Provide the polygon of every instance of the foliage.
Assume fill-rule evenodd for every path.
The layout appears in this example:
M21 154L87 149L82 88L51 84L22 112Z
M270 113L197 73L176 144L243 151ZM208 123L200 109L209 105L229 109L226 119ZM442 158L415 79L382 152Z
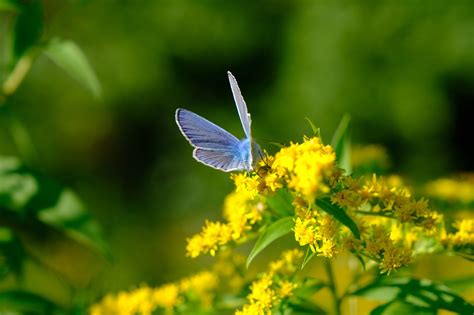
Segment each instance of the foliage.
M320 314L341 312L348 298L372 299L382 303L374 307L371 314L427 313L434 314L440 310L471 314L474 307L463 294L451 290L473 287L471 278L440 283L412 276L410 266L424 255L454 255L474 261L473 174L436 179L420 187L410 187L410 179L390 174L389 152L377 145L351 147L350 116L342 118L329 146L311 122L315 135L271 153L252 173L231 175L236 189L225 198L222 221L207 220L201 232L187 239L187 256L193 258L210 254L216 262L202 272L156 287L143 284L129 290L102 295L92 283L110 255L97 224L75 192L43 173L38 137L14 108L27 99L38 104L39 112L32 111L30 121L47 116L69 125L53 105L84 101L66 90L58 99L52 91L62 90L64 86L41 71L35 76L38 90L50 89L41 99L27 87L22 97L14 98L33 67L48 58L97 100L102 94L102 85L78 43L54 34L54 14L47 11L57 5L41 0L0 0L0 116L19 157L0 156L0 312L18 314L163 314ZM465 78L474 63L463 36L472 34L472 6L441 8L435 1L431 11L422 6L409 9L391 3L323 6L309 2L287 4L277 1L265 2L264 10L251 3L222 5L167 1L154 4L123 4L132 10L115 8L104 18L102 4L96 4L103 24L92 25L94 32L111 22L112 27L89 41L98 48L117 49L109 60L108 96L115 102L133 93L140 95L157 91L161 102L174 106L179 87L183 69L194 69L193 85L204 103L215 98L216 88L202 80L225 66L246 63L253 53L265 57L251 65L255 82L275 67L273 59L281 59L280 79L267 101L272 104L267 132L277 139L300 121L290 121L281 106L291 105L291 111L325 118L322 125L338 116L320 114L334 108L358 108L350 115L368 122L364 134L376 139L373 126L388 126L380 133L391 134L398 127L406 147L421 143L430 148L444 148L424 139L440 130L446 99L433 91L448 76ZM29 286L31 263L43 273L59 279L70 300L61 304L41 281ZM345 291L338 290L333 262L361 262ZM255 257L270 256L288 234L295 241L262 271ZM128 159L143 150L140 146L135 152L126 151L126 164L117 171L136 175ZM334 303L330 311L316 295L328 290ZM276 40L267 33L286 26L287 39ZM410 161L414 175L432 160ZM140 15L139 23L148 25L139 33L131 18ZM434 109L420 115L415 110L429 103ZM245 259L236 250L246 251L254 239L255 243ZM163 166L168 173L180 172L167 164L165 155ZM162 97L166 88L173 97L173 103ZM313 270L323 263L326 277ZM176 147L165 141L163 147L174 151ZM159 195L168 197L169 190L160 188ZM373 102L368 112L360 105ZM80 134L81 141L90 142L87 135ZM46 138L64 131L55 129ZM187 193L178 183L178 194ZM59 154L56 160L65 160L69 157ZM154 25L143 22L152 16ZM160 125L160 138L167 138ZM128 36L117 25L125 25ZM281 129L281 118L289 125ZM140 264L141 257L130 255ZM258 270L257 276L246 268ZM318 93L308 86L318 86ZM151 67L151 58L158 66Z
M341 313L341 303L349 296L380 300L385 303L373 309L372 314L395 314L401 312L434 314L441 309L461 313L472 313L474 306L446 286L424 279L394 276L395 272L416 260L423 253L455 253L471 259L474 246L474 220L465 219L455 224L456 232L447 231L443 215L429 208L427 199L416 199L400 177L353 176L347 171L352 169L347 160L350 143L347 132L349 125L345 117L335 136L337 153L317 136L283 147L274 155L267 155L253 172L230 175L237 188L226 199L224 207L224 221L207 221L201 232L188 239L188 256L195 257L208 253L219 258L221 252L230 255L228 250L259 237L247 258L247 266L272 243L289 233L293 234L296 248L283 252L280 258L270 263L265 271L252 278L243 273L244 280L238 281L241 288L233 293L220 289L217 284L211 289L212 295L200 300L199 314L228 312L237 307L235 314L316 314L327 312L311 298L318 291L324 288L332 293L335 313ZM363 265L342 296L337 292L331 262L337 255L346 252L356 257ZM165 309L168 313L185 314L191 303L175 294L172 303L166 304L145 296L141 305L155 301L145 310L135 308L130 313L151 314L154 310ZM133 305L137 300L131 297L142 289L107 297L91 309L93 314L107 314L112 309ZM302 272L316 256L323 256L328 280L303 277ZM365 284L357 280L365 274L372 275L372 282ZM226 277L215 273L221 283L229 281ZM234 303L227 305L221 301L230 298ZM246 296L248 301L242 305L239 301ZM153 289L160 292L170 285Z

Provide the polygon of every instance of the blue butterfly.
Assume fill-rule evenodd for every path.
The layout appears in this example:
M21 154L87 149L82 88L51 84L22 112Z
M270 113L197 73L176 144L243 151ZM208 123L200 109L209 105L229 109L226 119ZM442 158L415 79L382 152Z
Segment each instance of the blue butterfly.
M196 160L206 165L226 172L237 171L251 171L254 167L261 159L263 155L261 148L251 137L251 119L244 100L235 78L229 71L228 76L231 88L238 112L246 137L240 140L233 135L222 128L202 117L188 110L179 108L176 111L175 117L177 125L184 136L190 143L194 147L193 156Z

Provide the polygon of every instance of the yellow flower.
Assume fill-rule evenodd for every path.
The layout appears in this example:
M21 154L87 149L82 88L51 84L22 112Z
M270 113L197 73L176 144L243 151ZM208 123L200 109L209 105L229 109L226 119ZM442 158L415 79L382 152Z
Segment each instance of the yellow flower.
M297 287L297 284L291 282L286 280L284 280L279 283L278 297L280 298L284 298L289 297L293 294L293 290Z
M283 148L277 153L271 167L274 173L280 177L284 178L289 188L300 194L311 203L319 193L325 193L329 191L328 183L336 168L335 163L336 158L333 149L329 146L323 145L317 136L312 138L305 138L303 144L290 144L290 146Z
M295 221L295 225L293 229L295 236L296 241L302 246L309 245L312 251L315 252L315 244L318 238L318 234L315 227L316 221L314 218L309 219L297 217Z
M179 297L179 287L175 284L167 284L153 290L151 296L151 300L157 305L159 305L167 309L170 309L179 304L181 300Z
M250 287L251 292L248 296L249 303L244 305L242 310L237 310L234 314L247 315L262 314L271 315L273 309L277 308L280 304L282 299L286 298L292 295L293 291L297 286L297 284L288 280L299 268L300 261L303 256L302 252L296 249L284 251L279 259L270 263L268 272L261 274L260 278L252 283Z
M444 236L442 240L443 244L447 247L451 249L458 250L468 250L471 255L474 250L474 219L466 219L459 221L457 221L452 225L458 230L454 233L450 233Z
M404 248L386 247L384 251L382 262L380 264L381 273L385 273L390 274L394 270L406 265L410 262L411 258L411 250Z
M188 239L187 250L187 255L191 257L196 257L202 253L210 252L213 257L218 249L218 245L224 245L232 239L232 230L230 226L226 224L219 222L206 221L205 225L201 233L192 237L193 238Z
M468 203L474 201L474 173L466 173L468 174L463 174L456 178L441 178L433 181L426 184L425 189L426 193L430 196L450 201L459 201L464 203Z

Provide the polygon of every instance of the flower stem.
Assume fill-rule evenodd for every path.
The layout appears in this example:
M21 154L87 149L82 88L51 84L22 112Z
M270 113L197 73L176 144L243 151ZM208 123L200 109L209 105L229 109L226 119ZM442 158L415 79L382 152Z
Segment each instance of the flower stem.
M325 269L328 277L328 287L332 294L333 298L334 311L336 315L340 315L341 314L340 305L340 299L338 298L334 274L332 269L331 262L329 259L325 259L324 264Z

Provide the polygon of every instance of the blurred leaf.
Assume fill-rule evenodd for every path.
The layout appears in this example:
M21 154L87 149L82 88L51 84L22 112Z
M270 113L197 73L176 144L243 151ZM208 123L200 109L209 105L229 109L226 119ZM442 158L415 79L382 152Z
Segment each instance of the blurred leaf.
M321 198L317 198L315 204L323 210L331 215L344 225L348 227L357 239L360 239L360 233L356 224L355 223L344 210L337 205L336 204L332 204L329 198L325 197Z
M474 312L474 306L465 300L451 289L441 284L437 284L425 279L420 280L411 278L382 278L352 293L352 295L362 296L370 299L374 299L384 301L390 300L395 301L400 301L423 309L434 310L442 309L454 312L470 314ZM392 306L388 307L389 303L385 306L390 310ZM379 311L385 311L382 306ZM387 314L385 313L374 313L377 314Z
M444 280L444 284L448 286L448 287L458 291L462 291L472 289L474 286L474 274L472 275L467 276L457 279Z
M98 225L90 216L79 199L73 192L54 181L35 173L24 166L16 159L0 157L0 223L12 229L14 233L20 240L26 252L41 263L66 278L73 284L77 286L85 286L97 272L104 262L102 255L108 256L108 248L102 238Z
M294 214L294 208L292 204L292 197L290 193L285 189L280 189L271 196L267 197L267 203L271 209L278 213L281 217L285 217Z
M45 298L35 294L27 292L21 291L6 291L4 292L0 292L0 313L5 314L18 314L43 315L65 314L65 312L52 302Z
M17 174L0 174L0 204L10 209L17 211L21 211L28 202L37 192L37 184L35 179L31 175Z
M18 59L33 46L38 43L43 31L43 12L41 2L40 0L33 0L29 1L23 1L20 8L20 12L16 20L14 30L14 44L13 48L16 59Z
M308 299L312 297L313 295L326 286L326 285L322 280L314 278L306 278L303 282L303 284L295 289L293 290L293 294L297 297L304 299Z
M306 265L315 255L315 253L311 251L312 250L308 247L303 261L301 266L301 270L303 270Z
M0 11L11 11L18 12L19 8L19 6L17 2L13 0L0 0Z
M290 309L288 313L286 311L284 314L298 315L313 314L327 314L327 312L325 311L320 307L312 302L305 299L293 298L291 298L288 304L288 305Z
M337 162L337 166L345 170L347 175L352 173L351 160L350 152L351 154L350 131L350 117L347 113L346 115L344 115L335 132L332 139L331 144L335 151L336 155Z
M44 52L50 59L88 90L96 97L99 97L101 93L101 86L94 71L82 50L73 41L67 40L59 40L57 39L50 42Z
M311 120L310 118L306 117L305 118L309 124L313 132L313 135L320 137L321 137L320 130L321 129L317 128Z
M289 233L294 225L293 217L289 216L281 219L273 223L262 233L257 241L254 246L247 259L247 263L246 264L247 268L255 257L264 249L274 241L279 238Z
M105 261L98 251L85 244L70 234L68 230L60 230L37 221L33 221L28 224L17 226L15 231L21 241L26 253L44 266L61 276L74 286L79 288L87 286L98 272L103 268Z
M424 308L400 301L394 301L380 306L371 311L370 315L388 315L411 314L418 314L435 315L436 311L428 308Z

